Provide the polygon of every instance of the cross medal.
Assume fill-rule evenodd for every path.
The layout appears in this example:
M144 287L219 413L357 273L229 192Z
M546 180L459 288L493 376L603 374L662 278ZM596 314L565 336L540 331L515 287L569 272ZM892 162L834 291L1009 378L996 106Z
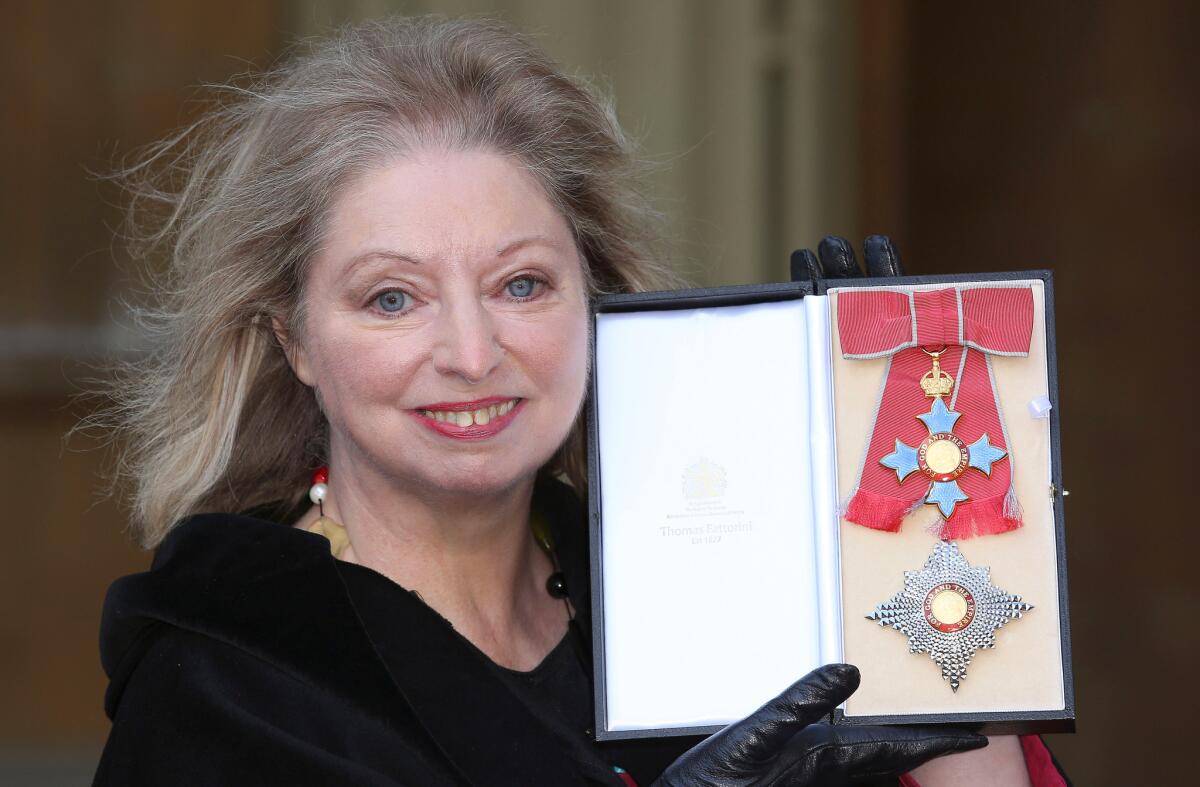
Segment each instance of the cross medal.
M953 542L939 540L921 570L904 572L904 589L865 616L881 626L888 625L908 636L910 653L926 652L941 669L942 676L956 693L977 650L995 647L995 631L1034 606L992 584L989 567L971 567ZM942 399L952 391L954 379L940 369L939 352L924 351L932 358L932 367L919 382L928 397L935 399L928 414L917 416L928 428L928 437L914 448L897 439L894 452L880 459L881 464L895 470L899 482L912 473L920 470L931 482L923 502L936 505L944 518L949 519L958 503L968 499L955 480L970 467L990 475L992 463L1004 458L1008 452L991 445L986 433L969 446L952 432L960 413L948 409Z
M992 464L1007 456L1007 451L991 445L986 433L969 446L952 432L961 414L947 408L943 400L953 388L954 379L940 368L940 352L924 351L932 358L932 367L919 382L927 397L934 399L930 412L917 416L927 427L929 434L918 446L912 447L896 438L894 451L880 459L881 464L895 471L899 483L914 472L921 471L931 482L924 499L925 503L936 505L944 518L950 519L957 504L968 499L956 480L970 467L990 476Z

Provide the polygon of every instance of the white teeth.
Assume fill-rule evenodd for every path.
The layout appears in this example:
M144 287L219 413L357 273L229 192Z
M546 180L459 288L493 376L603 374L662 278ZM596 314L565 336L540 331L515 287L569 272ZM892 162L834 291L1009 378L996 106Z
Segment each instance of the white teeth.
M489 412L485 409L481 409L474 411L473 416L475 423L479 425L486 425L490 420Z
M443 411L438 411L433 413L433 417L440 422L444 422L446 419L446 413Z
M460 412L455 413L456 422L459 427L467 427L472 425L472 414L469 412Z
M492 405L488 407L488 415L489 419L493 419L497 417L498 413L498 409L497 405Z

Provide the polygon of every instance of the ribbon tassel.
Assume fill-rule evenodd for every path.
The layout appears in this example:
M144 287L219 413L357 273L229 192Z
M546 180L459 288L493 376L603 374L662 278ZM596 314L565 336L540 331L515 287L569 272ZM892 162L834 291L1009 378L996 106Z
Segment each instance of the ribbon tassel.
M922 505L922 499L910 501L878 494L860 488L850 499L844 510L844 517L848 520L869 528L891 532L899 532L903 519Z

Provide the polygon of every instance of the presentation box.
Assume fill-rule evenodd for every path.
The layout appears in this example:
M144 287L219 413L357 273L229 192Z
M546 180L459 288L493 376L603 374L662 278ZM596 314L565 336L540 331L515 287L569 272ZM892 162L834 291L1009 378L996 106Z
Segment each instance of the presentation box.
M967 726L990 734L1070 731L1074 724L1050 272L1032 271L989 275L832 280L602 296L595 305L589 447L589 490L597 739L706 734L744 717L807 672L824 663L849 662L861 668L862 685L832 719L839 724L937 724Z

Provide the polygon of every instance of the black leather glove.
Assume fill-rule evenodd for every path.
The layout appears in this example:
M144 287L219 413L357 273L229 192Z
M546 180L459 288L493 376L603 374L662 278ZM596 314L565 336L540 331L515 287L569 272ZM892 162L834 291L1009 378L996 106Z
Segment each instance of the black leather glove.
M742 721L730 725L689 750L677 760L653 783L659 787L740 787L750 785L839 785L866 779L900 775L937 756L987 746L987 738L963 731L931 728L835 725L820 721L859 686L859 671L851 665L833 664L814 670Z
M825 236L818 246L819 257L807 248L794 251L791 258L792 277L793 281L805 279L832 279L858 277L862 275L852 246L846 239L836 236ZM863 245L867 276L874 277L900 276L904 274L900 257L890 239L883 235L869 235Z

